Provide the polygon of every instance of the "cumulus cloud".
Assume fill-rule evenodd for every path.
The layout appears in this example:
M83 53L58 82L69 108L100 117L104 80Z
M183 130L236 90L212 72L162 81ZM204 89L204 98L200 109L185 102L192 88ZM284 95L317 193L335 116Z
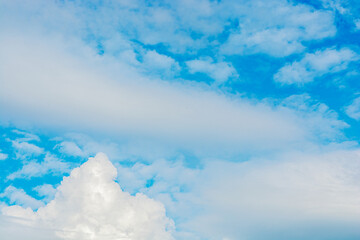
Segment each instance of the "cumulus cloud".
M320 77L326 74L340 72L347 69L348 65L352 62L358 60L359 58L358 54L348 48L342 48L338 50L332 48L328 48L328 49L316 51L315 53L308 53L299 61L295 61L282 67L274 76L274 80L282 84L291 84L302 85L309 82L312 82L315 78Z
M225 82L230 78L234 78L238 76L237 72L231 63L225 62L219 61L221 62L214 62L213 60L209 58L210 59L199 59L188 61L186 63L190 73L196 73L198 72L207 74L207 75L215 80L218 84Z
M62 239L121 239L136 240L161 239L168 240L173 239L171 231L173 231L174 226L173 221L166 217L164 205L140 193L133 196L126 192L122 191L120 187L114 180L117 174L116 168L111 163L104 154L98 154L93 158L91 158L80 167L73 170L69 177L65 177L58 188L54 199L45 206L40 208L34 212L29 208L22 208L16 205L2 208L3 215L24 219L28 225L42 229L53 229L58 237Z

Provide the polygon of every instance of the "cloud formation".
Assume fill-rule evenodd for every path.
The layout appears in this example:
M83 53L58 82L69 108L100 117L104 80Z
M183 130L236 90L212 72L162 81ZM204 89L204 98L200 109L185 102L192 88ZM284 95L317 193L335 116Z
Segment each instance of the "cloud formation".
M105 155L101 153L90 159L80 167L73 170L69 177L65 177L57 190L54 200L50 201L46 206L40 208L34 212L29 208L23 208L17 205L2 208L2 213L6 216L17 218L23 221L28 225L42 229L52 229L59 238L68 240L72 239L76 240L87 239L101 240L110 239L139 240L155 240L160 239L169 240L173 239L171 232L174 228L174 223L165 214L165 209L161 203L155 201L140 193L133 196L128 193L121 190L119 186L114 180L118 172Z
M316 51L315 53L308 53L299 61L295 61L282 67L274 76L274 80L279 83L286 85L292 84L299 85L303 85L310 82L314 81L315 78L320 77L326 74L335 73L340 72L347 69L347 68L350 63L359 59L359 55L352 50L348 48L342 48L338 50L332 48L328 48L328 49Z
M345 107L345 111L348 116L356 120L360 120L360 97L358 97L354 99L351 104Z
M360 154L359 150L340 151L321 153L288 153L272 158L251 159L251 161L241 162L207 161L201 169L191 169L183 166L180 162L172 163L164 161L158 161L148 165L136 164L131 167L118 167L121 174L119 178L127 189L141 190L151 197L161 200L165 205L168 211L178 223L177 227L179 239L249 239L253 240L264 239L350 239L357 239L360 235L360 230L356 227L360 222L360 189L357 183L360 175ZM184 233L193 233L188 236ZM145 187L148 182L152 183Z
M1 42L3 53L0 57L1 66L0 95L1 116L5 120L17 123L24 119L36 126L44 128L71 129L82 131L100 132L114 136L149 136L172 141L185 142L190 145L197 143L204 144L208 142L224 143L249 149L255 145L265 149L281 147L285 144L292 144L313 137L313 128L304 127L296 112L274 107L265 103L211 91L199 85L160 82L146 78L128 65L118 62L113 66L108 58L94 56L92 51L74 42L65 43L60 39L47 36L37 37L18 33L20 37L2 35ZM77 46L76 52L68 53ZM23 43L26 38L27 44Z
M189 69L190 74L191 73L198 73L198 72L207 74L207 75L215 80L217 84L220 84L225 82L230 78L234 78L238 76L237 72L231 63L221 61L219 62L215 62L211 59L210 58L208 59L198 59L187 61L186 64Z

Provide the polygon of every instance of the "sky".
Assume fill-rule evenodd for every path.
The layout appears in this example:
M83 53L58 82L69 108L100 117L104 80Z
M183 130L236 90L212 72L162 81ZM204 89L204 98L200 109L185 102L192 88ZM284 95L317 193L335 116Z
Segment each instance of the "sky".
M360 2L355 0L94 0L38 0L32 1L0 0L0 238L4 240L36 239L57 240L270 240L360 240Z

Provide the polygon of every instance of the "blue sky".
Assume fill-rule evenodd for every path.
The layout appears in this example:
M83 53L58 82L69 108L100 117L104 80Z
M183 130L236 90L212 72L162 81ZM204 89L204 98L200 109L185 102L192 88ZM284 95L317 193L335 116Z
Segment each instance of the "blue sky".
M316 0L250 0L221 0L143 1L139 0L69 1L0 1L0 239L132 239L217 239L221 240L252 239L359 239L360 207L360 123L360 47L360 5L358 1Z

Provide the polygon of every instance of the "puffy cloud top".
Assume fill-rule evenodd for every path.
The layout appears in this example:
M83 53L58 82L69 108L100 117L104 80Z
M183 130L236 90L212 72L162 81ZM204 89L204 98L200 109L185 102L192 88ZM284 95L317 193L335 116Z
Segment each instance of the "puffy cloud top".
M90 159L80 167L73 170L69 177L65 177L58 189L54 199L50 203L34 212L29 208L25 209L19 206L12 206L3 208L2 211L4 215L30 220L26 222L33 226L54 229L56 235L62 239L74 239L78 240L85 239L104 239L143 240L159 239L168 240L173 239L171 232L174 227L173 221L166 217L165 213L165 209L162 204L140 193L133 196L126 192L123 192L118 184L114 180L117 175L117 171L105 154L101 153Z

